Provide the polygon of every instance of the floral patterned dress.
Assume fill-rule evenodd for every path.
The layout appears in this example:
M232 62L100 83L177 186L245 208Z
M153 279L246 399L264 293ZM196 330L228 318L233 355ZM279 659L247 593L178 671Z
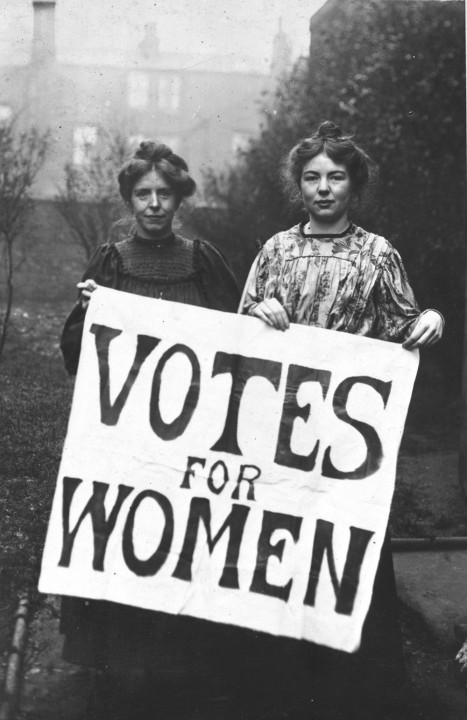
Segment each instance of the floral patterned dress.
M303 224L277 234L267 241L255 261L248 277L240 305L240 312L249 315L264 298L276 298L285 309L291 322L399 342L407 338L421 314L399 255L385 238L369 233L351 223L343 233L328 235L305 234ZM347 720L359 718L401 717L398 707L388 716L390 705L398 702L398 693L406 680L400 632L397 619L397 598L390 543L388 535L383 545L369 610L363 629L361 647L354 655L284 638L269 639L258 634L247 653L250 675L255 677L258 684L263 676L264 687L274 688L276 706L280 708L281 692L291 717ZM281 672L274 675L277 657L281 658ZM291 709L291 696L296 704L295 715Z
M403 341L409 334L420 313L399 254L385 238L370 233L351 223L343 233L328 235L305 234L302 225L297 225L286 231L278 233L265 243L250 272L241 301L241 312L251 314L256 304L267 298L276 298L285 309L291 322L352 333L392 341Z

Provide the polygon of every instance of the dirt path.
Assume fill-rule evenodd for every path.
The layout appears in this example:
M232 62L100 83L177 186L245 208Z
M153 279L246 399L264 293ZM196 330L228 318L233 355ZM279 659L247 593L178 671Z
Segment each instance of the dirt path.
M61 658L62 638L59 632L59 614L60 602L58 597L47 596L43 606L34 618L29 630L28 649L25 664L25 672L18 720L83 720L86 716L86 706L92 683L92 672L66 662Z
M61 657L62 638L59 634L59 599L49 595L31 624L21 704L18 720L86 720L86 708L93 681L92 672L64 662ZM449 648L440 646L427 631L418 615L401 605L400 614L407 668L414 688L415 696L409 717L413 720L465 720L467 716L467 678L460 673L454 659L455 652Z

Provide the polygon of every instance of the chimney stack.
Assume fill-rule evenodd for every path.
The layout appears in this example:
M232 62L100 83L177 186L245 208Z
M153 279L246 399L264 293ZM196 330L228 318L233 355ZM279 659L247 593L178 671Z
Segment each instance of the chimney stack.
M290 68L291 60L291 46L288 38L282 28L282 18L280 18L278 30L273 40L273 48L271 64L271 76L276 79L285 73Z
M55 61L55 8L56 4L55 0L33 0L34 17L33 38L31 62L35 65L49 63Z
M139 45L139 48L144 59L150 61L157 61L159 54L159 39L157 33L157 25L154 21L146 24L145 29L145 34L143 39Z

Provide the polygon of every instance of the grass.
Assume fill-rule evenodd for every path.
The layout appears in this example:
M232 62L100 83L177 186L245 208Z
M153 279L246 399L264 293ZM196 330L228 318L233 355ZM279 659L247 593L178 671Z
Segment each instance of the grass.
M396 486L390 517L390 531L393 536L399 537L467 536L467 505L463 499L458 480L458 453L454 450L443 448L436 449L436 445L431 445L430 450L409 455L402 451L399 459Z
M0 650L8 640L2 630L10 625L17 595L24 590L30 590L35 599L42 550L70 407L72 385L63 368L58 345L58 338L68 304L57 310L56 305L38 309L32 305L28 308L15 308L5 353L0 366L0 424L2 428L0 440L0 479L2 491L0 497Z
M462 720L466 717L467 701L467 678L455 662L453 651L435 639L424 624L423 618L399 601L398 613L403 643L405 662L413 693L411 697L407 698L408 702L406 719L421 720Z

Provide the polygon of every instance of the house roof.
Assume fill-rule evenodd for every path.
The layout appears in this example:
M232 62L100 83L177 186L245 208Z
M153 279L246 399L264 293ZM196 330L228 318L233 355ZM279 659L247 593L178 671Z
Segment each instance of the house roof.
M237 73L266 75L269 71L269 66L258 57L243 57L233 54L219 55L187 54L162 52L155 58L148 59L136 56L131 57L117 50L109 52L90 52L67 58L66 63L93 66L111 66L129 69L154 70L191 71L225 73Z
M313 31L320 27L342 4L342 0L327 0L313 15L310 20L309 27ZM433 4L438 4L442 2L464 2L464 0L377 0L381 3L385 3L389 2L403 4L407 4L413 2L429 2ZM353 0L346 0L350 4Z

